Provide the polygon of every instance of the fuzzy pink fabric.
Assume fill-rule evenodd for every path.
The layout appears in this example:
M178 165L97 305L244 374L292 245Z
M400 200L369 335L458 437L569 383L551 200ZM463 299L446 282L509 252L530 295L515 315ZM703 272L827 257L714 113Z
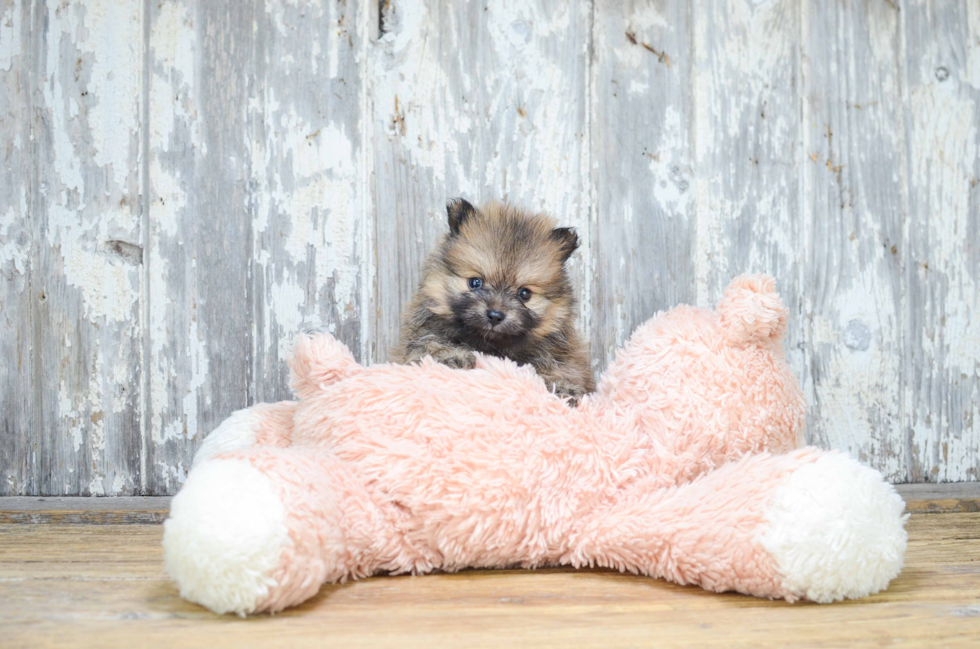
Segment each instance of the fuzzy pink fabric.
M259 415L258 419L261 423L255 433L257 446L287 447L292 444L292 437L293 423L297 402L293 401L285 401L271 404L257 404L250 408L251 412Z
M598 566L663 578L681 584L694 584L716 592L732 590L749 594L795 600L797 596L782 587L781 578L771 557L759 543L758 531L765 523L765 509L774 491L790 473L821 454L817 449L805 448L782 455L761 454L749 455L700 476L681 489L665 489L654 486L658 481L652 476L638 484L612 507L598 511L574 527L570 550L562 556L560 563L576 566Z
M758 537L765 505L789 472L817 457L814 450L791 451L802 433L805 404L797 382L788 370L781 347L787 316L769 277L744 277L731 283L716 313L684 306L657 316L638 329L601 380L597 392L572 409L548 391L532 369L503 360L481 356L476 369L460 372L427 360L416 366L358 366L345 346L326 334L299 339L291 363L298 402L256 406L261 419L257 447L220 456L245 459L269 477L286 509L290 543L282 551L271 591L258 610L277 611L311 597L322 584L375 574L486 567L564 565L609 567L709 588L791 599Z

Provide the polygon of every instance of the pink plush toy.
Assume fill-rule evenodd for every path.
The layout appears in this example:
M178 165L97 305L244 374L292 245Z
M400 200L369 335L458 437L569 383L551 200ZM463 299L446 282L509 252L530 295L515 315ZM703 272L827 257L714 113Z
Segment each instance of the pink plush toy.
M324 584L382 573L419 573L475 567L601 566L721 591L731 590L763 597L824 602L865 596L885 588L901 569L906 542L902 500L878 473L839 452L798 447L806 403L781 351L787 315L769 277L736 278L714 313L684 306L657 316L638 329L601 380L598 391L573 409L550 393L531 369L484 356L474 370L453 370L430 361L412 366L359 366L343 345L327 334L299 338L291 364L297 401L257 406L235 413L205 440L164 527L165 566L184 597L218 612L274 612L308 599Z

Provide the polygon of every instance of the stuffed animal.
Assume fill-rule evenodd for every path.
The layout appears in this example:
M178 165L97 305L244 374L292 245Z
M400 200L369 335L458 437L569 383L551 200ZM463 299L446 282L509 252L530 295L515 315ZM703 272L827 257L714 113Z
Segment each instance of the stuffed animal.
M769 277L736 278L714 312L683 306L653 318L635 332L592 394L573 408L551 393L532 370L504 360L481 356L474 370L454 370L427 360L415 365L360 367L345 347L326 333L299 338L290 364L297 401L255 406L232 415L203 442L182 490L174 497L163 540L166 568L184 597L220 613L275 612L308 599L324 584L374 575L501 567L596 566L762 597L829 602L879 592L901 571L906 541L902 499L877 473L840 452L799 447L806 405L781 349L788 316Z

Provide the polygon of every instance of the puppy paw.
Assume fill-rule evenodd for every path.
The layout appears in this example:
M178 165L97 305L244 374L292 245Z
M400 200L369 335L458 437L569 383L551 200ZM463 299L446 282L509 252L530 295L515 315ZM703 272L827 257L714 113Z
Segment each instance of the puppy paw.
M559 379L551 384L552 391L558 396L562 398L567 398L569 407L575 407L586 392L582 387Z
M439 362L449 367L456 369L473 369L476 364L476 357L473 352L466 350L453 350L451 353L439 358Z

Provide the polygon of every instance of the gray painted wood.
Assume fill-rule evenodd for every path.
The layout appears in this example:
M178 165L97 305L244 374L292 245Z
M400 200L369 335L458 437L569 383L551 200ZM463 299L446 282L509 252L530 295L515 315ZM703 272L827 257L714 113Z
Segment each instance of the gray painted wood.
M772 272L792 313L789 349L811 403L809 441L850 451L897 482L980 479L980 341L975 323L980 305L980 5L973 3L698 0L464 3L429 0L255 2L206 1L0 0L0 352L8 361L0 370L0 494L168 494L177 491L200 440L233 409L286 396L289 341L300 327L322 324L368 362L385 359L426 253L445 230L446 198L509 199L546 211L579 229L583 245L571 262L597 371L634 328L657 310L685 301L711 306L731 277L746 272Z
M251 292L254 328L254 400L275 401L290 398L286 361L296 332L304 325L323 326L360 355L362 300L365 284L362 262L368 228L367 189L362 181L365 117L361 111L365 38L363 8L356 3L297 3L263 2L255 11L254 80L249 111L253 202Z
M110 498L88 497L16 497L0 497L0 524L114 525L127 524L162 524L166 518L170 507L170 497L120 496Z
M33 234L31 335L33 339L33 440L39 460L35 491L44 494L128 494L140 492L139 435L141 424L141 275L140 162L142 14L139 3L121 4L106 2L34 3L31 21L31 126L34 173L31 201Z
M803 180L806 198L802 206L804 261L802 268L807 360L805 384L810 405L809 440L822 446L846 449L893 480L904 479L908 451L903 434L902 395L904 332L904 266L909 251L904 226L908 213L903 103L894 100L904 85L900 11L887 3L829 3L814 1L804 3L804 56L811 64L805 67L803 87Z
M909 188L908 257L906 261L907 327L905 394L909 452L906 477L911 481L980 480L980 291L980 63L980 5L970 1L935 3L913 0L903 5L907 76L906 102Z
M980 482L966 482L938 484L928 483L913 483L898 485L897 491L907 503L922 503L926 505L913 509L925 513L939 513L949 511L980 511Z
M0 4L0 305L0 358L4 359L0 377L0 496L36 490L39 474L33 422L31 311L33 303L31 281L34 241L32 223L29 217L33 178L30 129L30 79L32 44L30 3L17 1Z
M158 524L163 523L169 511L171 498L166 496L97 498L93 497L16 497L0 497L0 524L77 524L81 525ZM898 484L897 491L907 504L907 510L915 514L980 511L980 482L965 482L948 484Z
M693 8L685 2L622 2L600 0L595 3L592 57L591 185L594 204L591 281L592 293L591 339L594 363L602 368L635 328L655 313L676 304L695 302L695 206L693 132Z
M171 498L165 496L100 498L94 497L0 497L0 524L80 524L84 525L101 524L158 524L164 521L170 509ZM898 493L908 505L907 509L915 514L980 511L980 482L962 482L941 484L902 484L897 486Z
M698 305L713 307L732 278L741 274L763 272L774 276L783 301L791 311L786 343L791 364L799 374L804 369L800 279L801 268L800 169L802 123L800 119L800 3L786 0L760 3L703 0L695 4L693 37L694 129L696 211L695 282Z
M249 65L255 48L253 25L255 8L246 2L150 2L147 62L148 104L152 113L148 138L148 210L147 326L148 418L144 443L147 494L174 493L186 475L193 452L205 435L230 413L247 405L251 384L252 310L248 302L252 222L255 215L254 193L250 186L249 107L254 87Z

